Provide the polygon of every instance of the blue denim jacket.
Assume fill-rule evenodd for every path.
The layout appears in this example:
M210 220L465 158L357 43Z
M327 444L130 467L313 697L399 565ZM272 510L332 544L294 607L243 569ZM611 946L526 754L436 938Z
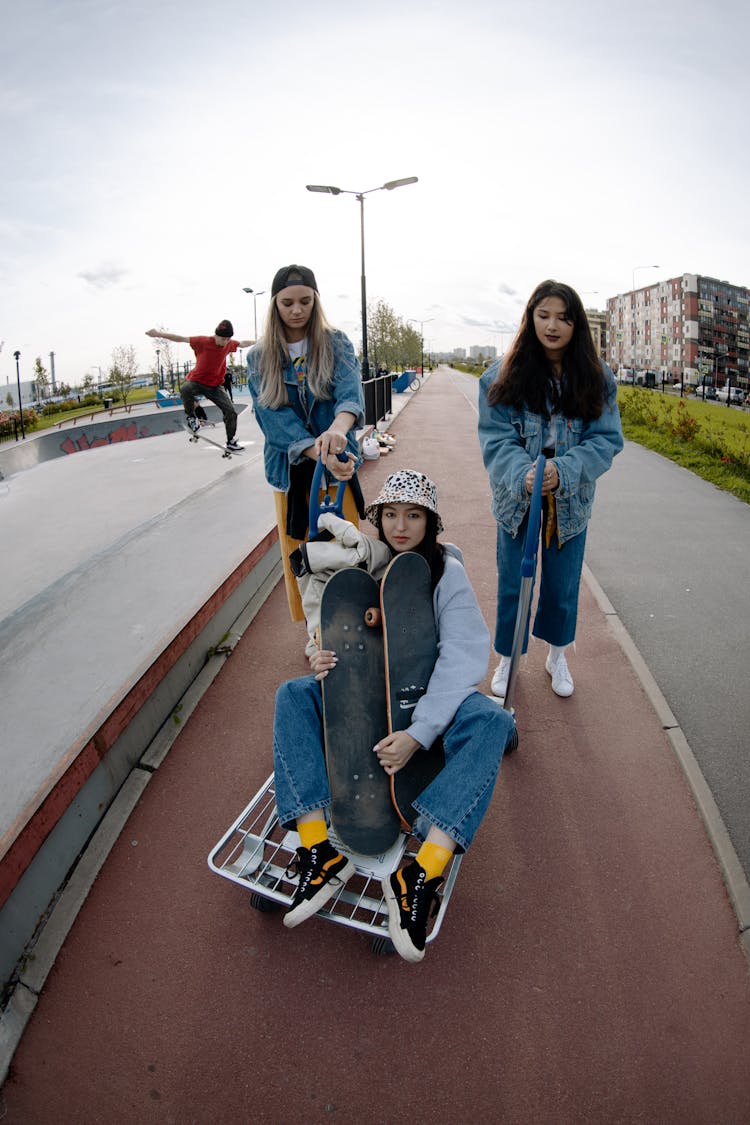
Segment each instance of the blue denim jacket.
M490 478L493 516L507 533L516 536L530 503L530 498L524 483L527 472L542 450L547 422L541 415L499 404L490 407L487 400L488 391L500 368L500 359L481 376L479 388L479 438L484 463ZM555 455L553 459L561 481L555 495L559 544L581 533L588 524L594 500L596 479L610 468L614 456L622 450L624 442L616 399L616 385L611 370L603 363L602 368L607 387L607 400L601 417L591 422L556 416Z
M258 422L265 438L264 461L266 479L273 488L285 492L289 489L289 466L304 461L304 452L332 423L336 415L342 412L352 412L356 420L348 434L347 451L356 455L358 466L361 459L355 431L364 423L364 404L360 366L350 341L343 332L333 331L332 336L334 371L329 400L315 400L308 394L307 406L303 403L295 370L290 360L283 373L290 404L274 409L260 406L258 400L261 384L259 365L260 348L258 344L250 350L247 358L248 384Z

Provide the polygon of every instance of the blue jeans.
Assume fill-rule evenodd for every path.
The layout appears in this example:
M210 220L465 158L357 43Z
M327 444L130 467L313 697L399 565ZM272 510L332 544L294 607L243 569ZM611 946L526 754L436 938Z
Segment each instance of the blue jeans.
M585 530L559 547L556 531L547 548L543 534L537 568L541 575L539 597L533 628L533 634L551 645L563 647L575 640L580 583L586 538ZM498 576L497 611L494 646L496 653L510 657L511 652L521 584L520 571L528 524L527 513L515 539L498 524L496 553ZM521 651L526 652L528 644L528 623Z
M424 839L431 824L442 830L455 841L458 851L465 851L469 847L489 805L503 753L513 733L514 721L509 713L480 693L474 692L461 704L443 737L446 766L414 803L419 815L414 834ZM280 823L293 828L297 817L318 809L327 809L331 802L324 760L321 686L312 675L285 682L277 691L274 724L274 760L276 802Z

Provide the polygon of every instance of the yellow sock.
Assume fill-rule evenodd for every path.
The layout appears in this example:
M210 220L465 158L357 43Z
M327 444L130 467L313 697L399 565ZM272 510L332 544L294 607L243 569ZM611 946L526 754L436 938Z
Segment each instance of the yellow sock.
M453 853L453 851L431 842L423 842L416 856L416 860L425 871L428 880L442 875L444 869Z
M297 829L302 846L309 849L327 839L328 834L325 819L317 819L298 824Z

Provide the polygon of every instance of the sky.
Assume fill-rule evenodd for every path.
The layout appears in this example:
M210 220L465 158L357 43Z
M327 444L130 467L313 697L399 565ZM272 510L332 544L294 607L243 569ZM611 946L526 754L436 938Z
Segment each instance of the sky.
M32 379L35 358L54 352L56 379L75 386L88 374L106 379L115 347L134 345L143 371L153 369L155 344L144 333L155 325L181 335L210 334L220 319L230 318L240 339L262 331L273 274L294 261L314 269L327 318L360 345L360 205L354 196L307 193L306 184L329 184L357 193L412 175L418 183L364 197L367 301L384 300L399 317L422 323L426 350L508 344L533 287L549 276L575 286L587 306L604 308L608 296L691 271L750 286L746 59L750 14L746 2L667 0L608 5L588 0L379 1L192 0L0 0L0 390L16 380L15 350L22 380ZM175 360L190 358L188 345L171 345Z

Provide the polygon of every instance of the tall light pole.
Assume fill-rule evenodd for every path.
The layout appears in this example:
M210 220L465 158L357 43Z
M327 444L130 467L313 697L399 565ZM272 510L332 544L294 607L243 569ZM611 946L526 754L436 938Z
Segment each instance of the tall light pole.
M373 192L383 190L391 191L399 187L418 182L418 177L413 176L388 182L378 187L358 192L327 185L306 185L308 191L335 195L344 194L353 194L360 204L361 254L361 307L362 329L362 379L366 382L369 378L369 364L367 346L367 317L365 261L364 220L364 196Z
M636 372L637 350L636 339L637 335L636 324L636 308L635 285L635 274L637 270L652 269L660 269L658 265L633 266L632 273L633 313L633 345L632 349L633 359L632 371L633 375L633 386L636 386Z
M434 318L430 318L427 320L420 320L416 318L407 318L406 323L420 323L420 357L421 377L423 380L424 374L424 344L423 327L424 323L428 323L433 322Z
M254 320L254 338L257 342L257 297L266 293L266 291L256 291L249 287L243 287L244 292L253 296Z
M25 439L25 431L23 419L23 415L21 394L19 362L21 351L15 351L14 355L16 363L19 411L22 439Z

